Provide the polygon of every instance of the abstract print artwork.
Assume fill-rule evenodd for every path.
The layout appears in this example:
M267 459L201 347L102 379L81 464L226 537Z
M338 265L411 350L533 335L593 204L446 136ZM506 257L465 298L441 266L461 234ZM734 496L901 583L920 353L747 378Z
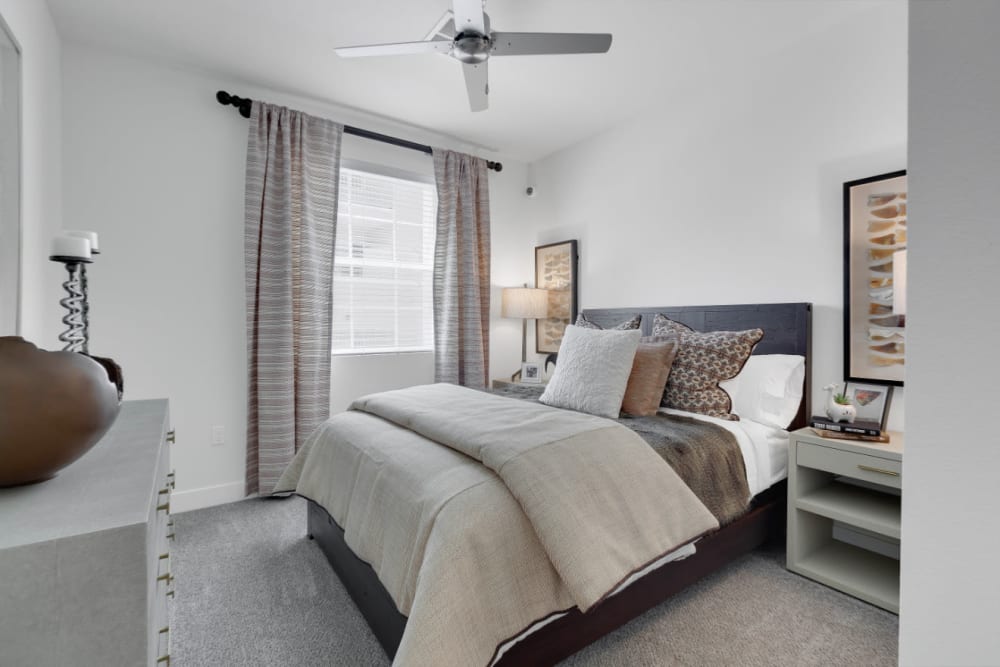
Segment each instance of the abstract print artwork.
M572 323L578 309L577 300L577 273L578 257L576 239L535 247L535 287L549 290L548 318L536 320L536 352L541 353L549 353L558 352L566 326Z
M845 297L844 312L844 358L846 379L903 386L905 368L906 338L905 278L907 229L907 180L904 170L844 183L845 256L844 261Z

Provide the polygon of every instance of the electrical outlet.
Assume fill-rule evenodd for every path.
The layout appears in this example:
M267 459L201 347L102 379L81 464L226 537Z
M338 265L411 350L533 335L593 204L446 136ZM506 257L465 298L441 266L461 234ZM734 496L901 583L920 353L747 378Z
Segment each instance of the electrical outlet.
M225 440L225 429L223 425L214 425L211 429L211 445L220 445L224 444Z

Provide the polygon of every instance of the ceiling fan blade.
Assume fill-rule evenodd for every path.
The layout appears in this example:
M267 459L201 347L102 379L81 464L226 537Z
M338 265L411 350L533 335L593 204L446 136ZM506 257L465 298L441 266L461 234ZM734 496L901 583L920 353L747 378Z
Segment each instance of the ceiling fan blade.
M456 31L460 33L464 31L472 31L482 35L487 34L486 23L483 8L483 0L453 0L454 16L454 20Z
M455 13L449 8L435 24L424 38L424 41L446 39L453 40L455 34L453 17Z
M610 49L613 35L604 33L527 33L495 32L491 35L493 44L491 55L496 56L566 54L605 53Z
M443 40L436 40L432 41L424 41L371 45L335 48L337 55L345 58L358 57L425 54L442 53L448 54L452 48L452 42Z
M487 62L473 64L464 64L462 65L471 111L482 111L488 109L488 73Z

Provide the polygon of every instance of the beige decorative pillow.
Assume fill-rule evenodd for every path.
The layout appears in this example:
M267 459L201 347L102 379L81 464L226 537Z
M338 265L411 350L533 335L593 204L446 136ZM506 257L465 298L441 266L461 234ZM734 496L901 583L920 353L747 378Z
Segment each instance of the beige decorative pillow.
M676 336L667 337L642 337L636 352L621 408L622 412L635 416L646 416L655 414L659 408L673 363L679 348L679 342Z
M698 332L661 314L654 317L653 336L677 335L680 343L680 348L671 370L664 395L664 404L668 407L734 421L740 418L731 413L732 403L729 395L719 387L719 382L732 378L740 372L756 344L763 336L763 330Z
M641 320L641 315L636 315L628 320L624 321L613 327L603 327L587 319L583 313L580 313L575 325L582 328L600 330L632 330L640 328Z

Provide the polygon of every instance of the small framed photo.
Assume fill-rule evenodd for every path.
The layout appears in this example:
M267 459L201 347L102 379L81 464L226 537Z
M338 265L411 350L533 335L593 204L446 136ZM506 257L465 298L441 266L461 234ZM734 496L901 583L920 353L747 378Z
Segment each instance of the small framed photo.
M848 381L845 386L845 394L852 400L857 412L856 420L879 423L881 429L885 430L887 418L893 387L886 385L865 383L853 381Z
M542 381L540 364L532 362L524 362L521 367L521 382L527 384L540 384Z

